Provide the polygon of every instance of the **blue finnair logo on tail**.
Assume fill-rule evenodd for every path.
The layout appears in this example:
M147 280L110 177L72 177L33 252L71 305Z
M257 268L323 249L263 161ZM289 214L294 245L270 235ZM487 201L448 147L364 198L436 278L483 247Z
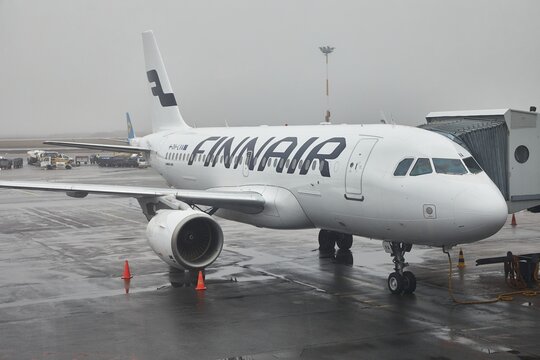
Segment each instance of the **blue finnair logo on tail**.
M158 97L162 106L165 107L172 106L176 106L177 104L175 97L173 93L164 93L158 74L156 70L151 70L147 72L148 81L155 84L151 89L153 95Z
M128 140L134 139L136 137L135 134L133 127L131 122L129 113L126 112L127 125L128 133Z

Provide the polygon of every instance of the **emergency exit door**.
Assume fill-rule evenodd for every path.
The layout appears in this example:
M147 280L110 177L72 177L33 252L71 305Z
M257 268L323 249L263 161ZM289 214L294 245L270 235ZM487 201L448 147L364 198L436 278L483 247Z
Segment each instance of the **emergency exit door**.
M350 200L358 200L362 201L364 199L362 187L362 179L364 171L366 165L372 150L379 139L373 138L363 138L358 141L351 155L347 164L347 168L345 180L345 197Z

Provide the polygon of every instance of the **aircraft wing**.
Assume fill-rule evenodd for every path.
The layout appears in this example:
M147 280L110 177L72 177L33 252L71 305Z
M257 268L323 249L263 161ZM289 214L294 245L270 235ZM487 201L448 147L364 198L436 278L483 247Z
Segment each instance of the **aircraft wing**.
M131 186L92 184L58 183L52 182L15 181L0 181L0 188L4 188L34 190L64 192L70 196L79 198L84 197L89 194L105 194L124 197L145 198L151 197L172 196L181 201L191 205L194 204L241 211L247 213L260 213L264 208L265 200L260 193L249 191L225 191L187 190L168 188L158 188Z
M137 147L128 145L110 145L106 144L84 143L75 142L53 141L43 141L44 144L61 146L70 147L91 149L98 150L120 152L125 152L134 153L147 152L151 149L141 147Z

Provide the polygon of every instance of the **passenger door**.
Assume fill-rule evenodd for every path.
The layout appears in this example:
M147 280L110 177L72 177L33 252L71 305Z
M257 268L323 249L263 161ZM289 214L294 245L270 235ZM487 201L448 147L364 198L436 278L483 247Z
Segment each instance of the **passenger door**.
M365 167L371 152L378 140L375 138L362 138L357 143L348 161L345 180L345 198L349 200L356 200L363 201L364 199L362 188L362 178Z

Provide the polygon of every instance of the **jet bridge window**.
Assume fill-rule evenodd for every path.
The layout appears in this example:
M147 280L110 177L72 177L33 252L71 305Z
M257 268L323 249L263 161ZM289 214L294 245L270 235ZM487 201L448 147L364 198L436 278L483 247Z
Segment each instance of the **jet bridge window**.
M407 173L414 159L412 158L407 158L400 161L400 162L397 166L395 171L393 175L396 176L405 176Z
M431 173L433 172L430 161L428 158L419 158L416 162L413 168L410 173L410 176L417 176Z
M460 159L435 158L433 158L433 164L435 168L436 173L443 174L458 175L462 175L467 173L467 171Z
M482 172L483 170L473 157L468 157L463 160L465 164L468 169L472 174L476 174Z

